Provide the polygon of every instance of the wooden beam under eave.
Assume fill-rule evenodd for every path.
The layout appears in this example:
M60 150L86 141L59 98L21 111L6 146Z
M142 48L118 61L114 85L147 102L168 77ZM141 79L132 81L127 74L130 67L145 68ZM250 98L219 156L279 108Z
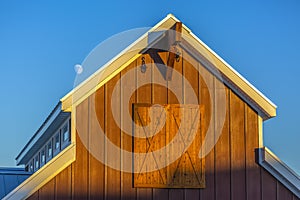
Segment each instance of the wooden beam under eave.
M176 45L181 42L182 26L182 22L176 22L174 26L170 29L168 37L169 43L169 54L167 64L166 76L166 80L168 81L172 80L172 72L173 70L177 52Z
M176 57L176 46L174 45L172 45L169 50L169 54L167 62L166 78L167 81L171 81L172 79L172 72L173 70Z
M176 34L175 35L175 43L177 43L181 42L182 27L182 22L176 22L175 27Z

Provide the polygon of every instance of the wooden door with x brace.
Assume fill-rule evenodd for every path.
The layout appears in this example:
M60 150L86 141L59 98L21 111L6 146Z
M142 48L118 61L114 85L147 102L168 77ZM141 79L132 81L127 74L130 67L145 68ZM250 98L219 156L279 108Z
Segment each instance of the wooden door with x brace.
M138 104L134 104L133 114L134 122L134 126L133 148L135 154L139 153L144 156L135 157L133 161L133 170L136 172L133 176L133 183L134 187L167 188L205 188L205 175L204 170L205 160L199 158L199 152L203 139L203 130L202 130L204 107L197 105L163 104L165 105Z

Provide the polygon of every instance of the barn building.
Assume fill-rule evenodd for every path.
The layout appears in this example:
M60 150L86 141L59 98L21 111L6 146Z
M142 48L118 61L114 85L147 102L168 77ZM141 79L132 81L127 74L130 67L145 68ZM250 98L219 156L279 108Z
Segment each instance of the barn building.
M61 99L49 116L16 158L18 164L25 165L26 170L33 174L3 198L6 199L158 199L247 200L300 200L300 178L263 144L263 122L276 116L276 106L205 44L174 16L170 14L147 32L117 55Z

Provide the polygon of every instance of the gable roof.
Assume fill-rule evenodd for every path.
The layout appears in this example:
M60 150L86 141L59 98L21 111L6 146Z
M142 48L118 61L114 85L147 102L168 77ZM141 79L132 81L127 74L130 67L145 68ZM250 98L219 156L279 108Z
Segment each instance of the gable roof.
M242 76L227 63L205 44L182 23L182 37L185 42L179 45L187 50L212 73L213 75L216 69L220 72L225 83L229 87L238 94L242 99L253 107L264 120L271 118L276 116L276 105L273 103L258 90ZM77 105L112 78L137 58L141 55L141 49L144 49L148 47L149 33L160 31L165 31L171 28L176 22L181 22L171 14L169 15L134 42L108 62L102 66L93 74L61 99L62 105L62 109L65 111L72 111L72 106ZM160 35L156 34L158 39ZM152 41L156 39L151 38Z

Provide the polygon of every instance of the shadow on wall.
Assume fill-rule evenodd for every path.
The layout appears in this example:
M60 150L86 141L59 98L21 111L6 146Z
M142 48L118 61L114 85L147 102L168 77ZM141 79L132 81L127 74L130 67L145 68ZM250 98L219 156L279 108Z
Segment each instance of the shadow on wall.
M205 172L205 180L206 184L205 188L199 189L187 189L145 188L133 188L133 176L129 173L123 173L109 168L105 168L102 164L90 156L90 164L85 164L85 168L81 168L81 173L75 172L79 169L76 163L76 161L29 198L27 199L38 199L42 200L47 199L138 199L142 200L147 199L184 199L188 200L197 199L213 200L240 199L240 200L247 199L266 199L270 200L274 199L281 200L299 200L271 175L257 165L240 169L217 170L219 166L214 164L209 160L209 156L213 156L215 154L209 154L206 161L207 169ZM96 167L91 170L91 166ZM107 175L103 174L106 170ZM74 176L75 173L79 175ZM110 179L109 177L116 177ZM89 166L90 170L87 170Z

